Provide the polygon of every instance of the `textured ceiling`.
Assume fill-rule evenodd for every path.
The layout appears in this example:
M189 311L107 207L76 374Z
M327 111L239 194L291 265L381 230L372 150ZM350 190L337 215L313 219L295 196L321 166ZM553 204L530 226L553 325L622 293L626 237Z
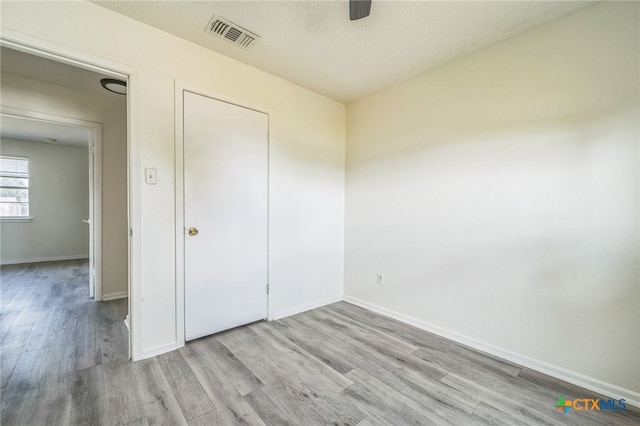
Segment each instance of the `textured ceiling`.
M93 1L99 5L153 26L342 102L348 102L441 65L463 55L568 15L596 3L577 1L571 2L555 1L545 2L511 1L488 2L480 1L393 1L373 0L370 17L357 21L349 21L348 1ZM205 27L215 13L259 35L262 39L248 51L204 32Z

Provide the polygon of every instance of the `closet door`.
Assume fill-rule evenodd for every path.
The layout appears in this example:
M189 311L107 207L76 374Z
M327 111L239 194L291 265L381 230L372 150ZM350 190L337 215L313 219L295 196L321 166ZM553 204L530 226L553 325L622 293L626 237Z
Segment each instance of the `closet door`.
M186 91L183 93L184 117L184 210L185 229L184 238L185 292L185 339L190 340L266 318L267 314L267 247L268 145L268 116L263 113Z

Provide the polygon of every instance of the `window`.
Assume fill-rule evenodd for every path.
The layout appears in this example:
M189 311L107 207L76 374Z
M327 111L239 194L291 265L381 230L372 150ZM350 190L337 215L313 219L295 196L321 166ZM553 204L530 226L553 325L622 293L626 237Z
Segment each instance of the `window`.
M28 159L17 157L0 156L0 216L4 218L29 218L29 182Z

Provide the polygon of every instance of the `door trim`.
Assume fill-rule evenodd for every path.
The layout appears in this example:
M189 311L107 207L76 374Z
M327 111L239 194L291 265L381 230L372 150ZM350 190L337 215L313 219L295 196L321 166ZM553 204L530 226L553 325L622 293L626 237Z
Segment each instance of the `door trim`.
M270 281L269 255L270 233L270 154L271 130L270 121L271 113L269 109L262 106L246 102L221 93L192 85L179 80L175 80L175 164L175 215L176 267L176 347L183 347L185 343L185 289L184 234L185 230L184 215L184 112L183 92L188 92L256 111L267 115L268 119L267 174L267 283L270 289L270 293L273 293L274 286ZM271 294L267 294L267 319L272 320L272 299Z
M140 205L141 201L141 189L139 185L134 185L131 177L143 175L139 159L140 146L137 137L138 113L134 106L138 101L138 70L133 67L44 39L3 27L0 36L0 46L9 48L69 65L126 80L128 85L127 100L127 197L128 203L127 207L129 235L128 258L129 330L129 358L133 360L143 359L142 332L142 274L141 269L142 249L141 240L133 231L141 229L142 217Z
M90 194L89 201L90 251L89 256L93 256L93 263L94 269L90 273L94 272L93 285L90 275L89 294L97 302L103 299L102 284L102 124L79 119L63 117L31 110L26 110L5 106L1 106L0 115L10 117L22 118L28 120L53 123L68 126L86 129L91 133L87 142L89 166L89 188Z

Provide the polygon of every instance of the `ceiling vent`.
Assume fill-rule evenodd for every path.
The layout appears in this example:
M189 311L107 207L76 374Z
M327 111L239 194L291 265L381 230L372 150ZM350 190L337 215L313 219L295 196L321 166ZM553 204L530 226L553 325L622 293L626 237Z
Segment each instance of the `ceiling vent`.
M260 37L253 33L227 20L216 15L214 15L208 24L205 30L207 32L245 49L249 49Z

